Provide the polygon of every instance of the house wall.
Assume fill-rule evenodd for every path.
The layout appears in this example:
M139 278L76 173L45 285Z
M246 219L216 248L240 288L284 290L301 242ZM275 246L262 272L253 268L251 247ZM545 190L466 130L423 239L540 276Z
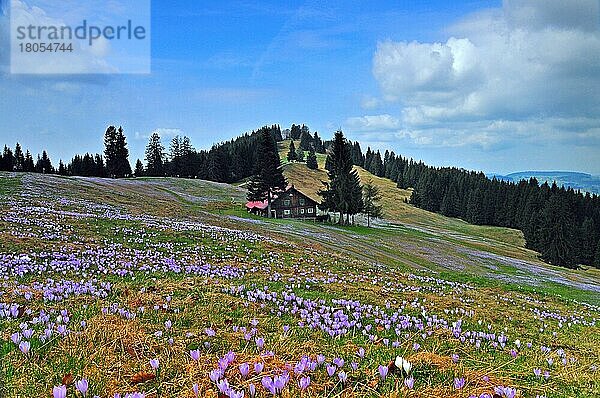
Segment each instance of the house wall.
M272 212L274 209L277 218L314 218L317 214L317 205L314 201L294 190L292 190L278 198L272 204Z

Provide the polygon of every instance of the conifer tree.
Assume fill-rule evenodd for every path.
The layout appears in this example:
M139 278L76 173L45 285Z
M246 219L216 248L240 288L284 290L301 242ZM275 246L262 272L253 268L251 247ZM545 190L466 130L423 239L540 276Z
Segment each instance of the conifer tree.
M24 171L27 172L31 172L35 171L35 166L32 155L31 154L29 150L26 150L24 161Z
M269 128L262 128L259 133L258 157L255 174L251 179L248 185L248 194L247 196L249 201L260 201L267 200L267 217L271 218L271 205L274 195L277 195L285 190L287 186L287 182L282 172L281 163L275 140Z
M156 131L150 137L145 152L146 170L146 174L153 177L160 176L164 176L165 172L164 167L164 146L162 145L160 136Z
M304 150L300 147L299 147L296 152L297 152L297 161L300 162L304 162L305 160Z
M333 144L328 155L330 168L328 172L329 182L323 182L325 188L318 192L324 198L320 206L321 210L340 212L340 217L338 221L340 225L344 223L344 216L356 214L362 210L362 190L357 172L353 168L351 152L351 146L344 137L342 131L335 132Z
M597 246L595 254L595 256L593 264L596 268L600 268L600 241L599 239Z
M382 218L382 206L378 204L382 197L379 188L373 184L372 180L368 180L363 187L363 197L364 207L363 212L367 215L368 227L370 227L371 218Z
M306 163L308 168L314 170L318 169L318 164L315 149L311 146L308 153Z
M140 159L137 159L134 173L135 177L140 177L144 175L145 173L143 164Z
M287 154L287 159L289 162L293 162L298 160L298 154L295 147L294 141L292 140L290 144L288 153Z
M24 155L22 151L22 149L19 143L16 143L14 154L14 170L17 171L23 171L24 169Z

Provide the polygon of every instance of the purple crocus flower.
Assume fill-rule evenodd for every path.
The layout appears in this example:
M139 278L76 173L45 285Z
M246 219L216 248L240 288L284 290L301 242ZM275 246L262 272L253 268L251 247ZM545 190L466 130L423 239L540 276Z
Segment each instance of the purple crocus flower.
M455 378L454 381L454 385L455 389L462 389L465 385L465 379L463 378Z
M344 366L345 361L341 358L335 358L333 361L333 362L336 366L340 368Z
M199 394L199 386L196 382L194 385L193 383L192 389L194 394L196 398L198 398Z
M64 385L60 385L62 386L57 386L53 387L53 398L66 398L67 390L66 386Z
M256 388L254 384L250 384L248 387L248 392L249 390L250 397L254 397L256 394Z
M259 350L262 350L264 346L264 339L261 337L257 337L255 340L256 345Z
M359 358L363 359L365 355L365 352L364 348L360 347L357 352L357 354L359 357Z
M276 391L275 386L271 377L266 376L261 379L261 383L263 387L274 395L276 394Z
M200 351L196 349L197 350L190 350L190 354L191 358L195 361L198 361L200 357Z
M89 387L87 379L84 378L76 382L76 387L79 392L84 396L88 395L87 394L88 388Z
M415 380L414 379L412 376L410 377L405 379L404 382L405 386L409 389L413 389Z
M324 355L320 354L319 353L316 357L317 363L318 365L322 365L325 361L326 357Z
M300 378L298 385L301 390L306 390L310 384L311 381L309 376L304 377Z
M537 368L536 367L533 371L534 375L539 378L540 376L541 378L542 370L538 368Z
M388 366L381 365L380 364L378 368L379 374L382 380L385 380L388 374L389 368L388 370Z
M254 372L257 374L263 373L262 372L264 368L264 364L262 362L258 362L254 364Z
M344 384L347 380L347 375L344 371L340 371L339 373L338 371L338 376L341 383Z
M212 382L217 383L219 379L223 376L223 373L221 369L215 369L209 372L209 377Z
M452 354L452 359L453 363L458 363L459 359L459 355L457 354Z
M337 369L335 365L327 365L326 368L327 374L331 377L335 374L336 370Z
M22 353L26 355L29 353L30 347L30 343L27 341L24 340L19 343L19 348Z
M155 370L159 368L159 359L157 358L155 358L150 360L150 366Z
M243 378L245 378L248 376L250 369L250 367L248 363L243 363L239 365L239 371Z

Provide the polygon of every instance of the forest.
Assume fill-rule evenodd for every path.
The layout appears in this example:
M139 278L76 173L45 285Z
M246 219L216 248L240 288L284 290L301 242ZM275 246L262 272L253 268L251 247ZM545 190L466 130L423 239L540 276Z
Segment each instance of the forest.
M527 247L540 253L541 258L548 263L571 268L588 265L600 268L600 200L598 196L547 183L540 184L534 179L511 182L487 178L484 173L449 167L438 168L386 151L383 155L369 147L364 153L359 142L351 142L337 133L333 140L324 142L317 132L311 133L307 126L294 124L285 132L285 136L300 142L297 151L294 147L287 156L290 161L307 161L308 167L317 168L315 153L328 154L325 167L333 186L324 183L322 208L350 216L364 211L364 199L360 194L360 183L348 165L361 166L374 175L392 180L402 189L413 188L410 204L425 210L462 219L473 224L514 228L523 232ZM151 135L145 151L145 163L138 159L132 171L130 164L126 138L122 128L108 127L104 136L104 153L77 154L65 165L61 159L56 169L45 150L34 160L32 154L17 143L13 152L6 144L0 158L0 170L118 178L136 176L194 178L229 183L250 179L258 174L261 137L269 136L275 142L283 141L284 137L280 125L271 125L214 145L209 150L195 150L188 137L173 137L167 150L156 132ZM304 151L310 152L306 160L302 158Z

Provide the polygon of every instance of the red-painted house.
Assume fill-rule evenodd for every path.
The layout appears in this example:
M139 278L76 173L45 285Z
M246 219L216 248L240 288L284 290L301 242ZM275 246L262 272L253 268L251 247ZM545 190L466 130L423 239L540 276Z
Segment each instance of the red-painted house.
M317 202L301 192L292 185L287 187L286 191L271 199L271 213L273 218L315 218L317 215ZM246 205L247 210L251 213L267 217L268 205L267 199L263 201L258 201L248 202Z

